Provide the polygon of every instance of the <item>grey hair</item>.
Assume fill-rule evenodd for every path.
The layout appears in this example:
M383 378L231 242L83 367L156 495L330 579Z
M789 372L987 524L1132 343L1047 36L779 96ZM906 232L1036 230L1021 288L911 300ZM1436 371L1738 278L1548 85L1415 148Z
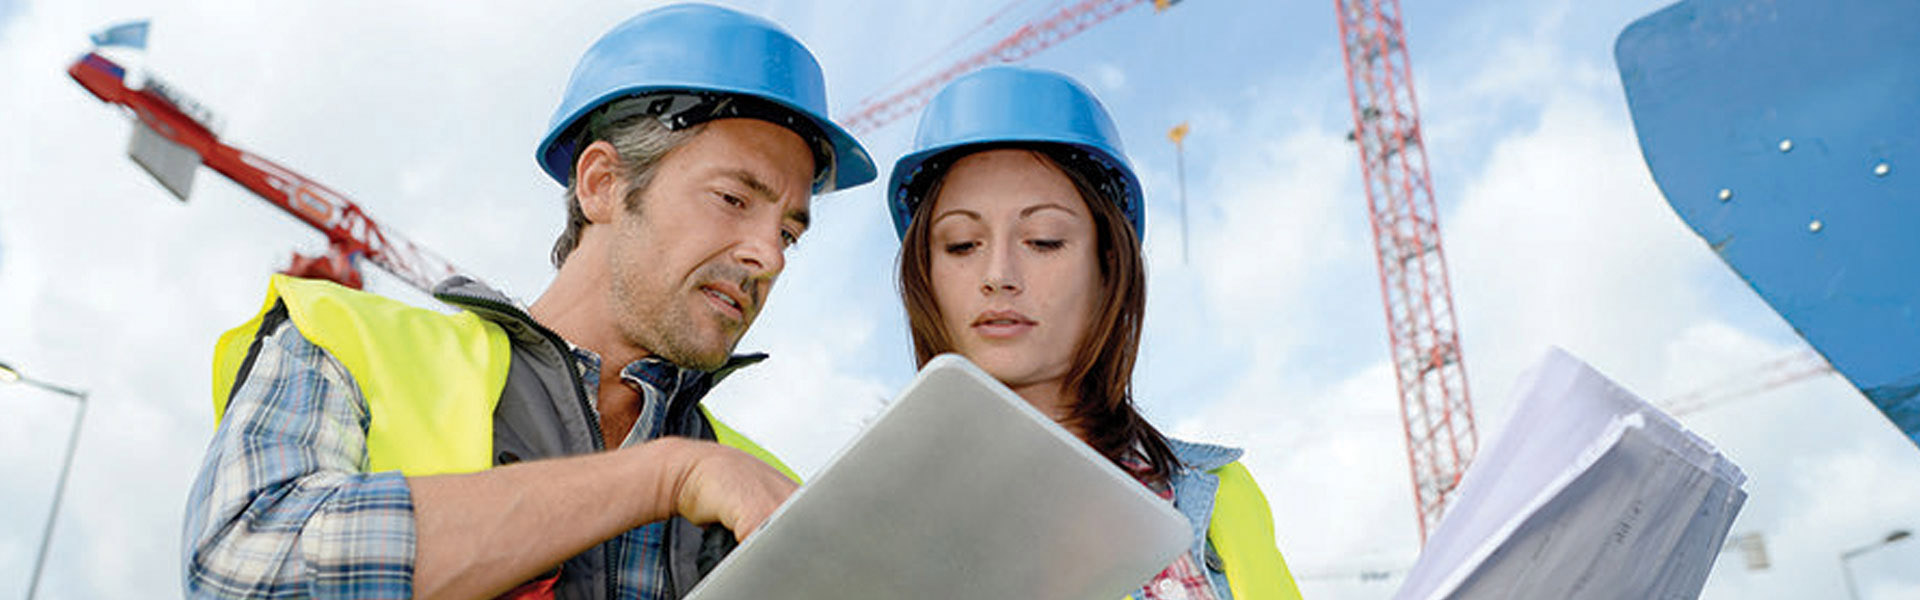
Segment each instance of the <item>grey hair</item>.
M623 206L628 212L636 214L640 211L641 197L657 173L659 164L664 157L689 141L704 128L704 124L689 126L674 131L654 117L640 114L601 126L588 126L589 130L577 147L584 149L591 142L605 140L615 148L628 188L624 191ZM559 269L579 244L581 235L588 222L581 208L575 187L579 179L576 172L570 179L565 195L568 222L553 247L550 260Z

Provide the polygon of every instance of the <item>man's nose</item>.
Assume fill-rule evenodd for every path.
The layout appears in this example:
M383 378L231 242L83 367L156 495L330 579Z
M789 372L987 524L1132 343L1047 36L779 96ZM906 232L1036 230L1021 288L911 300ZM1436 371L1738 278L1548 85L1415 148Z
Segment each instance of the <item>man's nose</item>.
M734 260L749 269L749 275L755 278L770 280L778 276L784 268L784 253L786 245L782 239L783 233L776 226L771 232L757 231L750 232L735 246Z

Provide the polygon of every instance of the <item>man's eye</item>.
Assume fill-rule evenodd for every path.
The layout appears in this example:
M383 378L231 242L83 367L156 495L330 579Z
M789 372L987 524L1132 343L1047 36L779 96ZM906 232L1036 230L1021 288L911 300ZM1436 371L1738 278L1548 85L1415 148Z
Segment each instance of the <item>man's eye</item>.
M735 195L723 192L716 194L722 201L732 206L738 207L742 207L746 205L746 202L741 198Z
M799 235L793 232L783 230L781 233L781 237L783 242L783 246L789 248L798 243Z

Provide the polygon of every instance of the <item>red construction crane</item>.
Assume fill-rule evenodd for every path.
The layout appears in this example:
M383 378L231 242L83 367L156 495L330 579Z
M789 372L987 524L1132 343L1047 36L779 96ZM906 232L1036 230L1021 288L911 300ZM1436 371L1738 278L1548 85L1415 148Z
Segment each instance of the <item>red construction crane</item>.
M1477 439L1425 151L1398 0L1335 0L1354 121L1351 137L1358 147L1386 312L1393 369L1396 375L1422 545L1439 521L1477 449Z
M932 75L892 91L883 91L860 102L852 114L842 115L837 121L856 134L872 132L902 117L917 112L945 83L986 65L1018 62L1107 20L1137 5L1151 4L1161 11L1182 0L1082 0L1060 8L1022 26L990 46L953 63ZM1011 9L1010 5L990 16L982 27L991 23Z
M150 76L138 90L127 86L125 68L93 51L74 62L66 72L101 101L125 107L136 119L129 155L183 202L190 192L193 172L203 163L327 236L329 247L324 254L310 256L294 253L286 274L302 277L327 279L359 289L363 280L354 259L364 257L413 286L429 293L436 282L460 272L446 260L378 225L345 196L272 161L223 143L209 125L209 111Z

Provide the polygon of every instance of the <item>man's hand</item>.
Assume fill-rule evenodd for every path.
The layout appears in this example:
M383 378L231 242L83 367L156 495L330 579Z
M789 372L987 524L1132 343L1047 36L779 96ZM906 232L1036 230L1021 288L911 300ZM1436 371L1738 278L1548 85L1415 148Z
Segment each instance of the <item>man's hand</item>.
M737 541L742 541L759 527L796 489L796 484L781 473L757 458L742 451L711 442L685 441L675 449L684 466L671 488L674 513L698 525L718 523L733 531Z
M712 442L669 437L610 452L525 462L474 473L409 477L417 532L414 583L417 598L493 597L606 539L638 526L679 515L698 524L721 523L743 541L796 489L794 482L750 454ZM609 504L609 497L634 501Z

